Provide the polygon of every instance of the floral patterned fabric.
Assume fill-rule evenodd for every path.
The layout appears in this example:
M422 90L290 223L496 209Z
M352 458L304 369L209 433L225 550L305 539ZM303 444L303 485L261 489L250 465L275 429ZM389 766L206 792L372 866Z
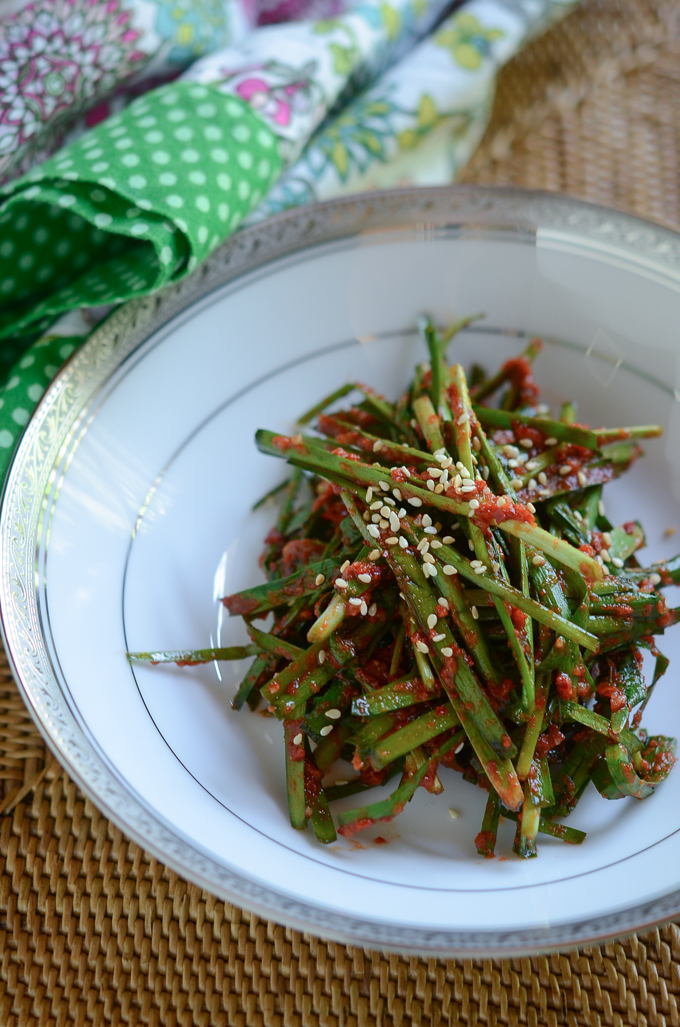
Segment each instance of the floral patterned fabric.
M487 125L493 101L497 71L531 38L573 7L576 0L548 0L531 5L509 0L471 0L368 90L356 97L339 115L320 128L299 159L282 177L261 205L248 217L247 224L255 223L292 206L362 190L410 185L434 185L454 181L473 153Z
M28 166L37 156L44 157L56 142L67 118L73 118L132 77L165 78L181 70L203 53L244 37L256 14L246 0L33 0L0 27L0 182Z

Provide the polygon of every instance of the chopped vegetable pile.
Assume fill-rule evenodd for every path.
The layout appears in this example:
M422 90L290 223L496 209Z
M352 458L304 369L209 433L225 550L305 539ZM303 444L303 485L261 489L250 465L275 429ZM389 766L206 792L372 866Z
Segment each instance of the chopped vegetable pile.
M418 366L410 389L393 404L361 383L345 384L299 420L314 424L318 434L284 436L261 430L255 438L260 451L289 461L293 475L274 492L283 503L260 562L269 581L223 599L230 614L242 616L252 643L225 649L131 654L131 658L185 664L255 656L232 705L256 708L261 700L284 727L288 806L292 827L305 830L309 822L322 843L346 836L401 814L418 787L441 794L440 768L450 768L489 793L475 846L482 856L494 856L499 817L516 821L515 852L534 857L539 832L578 845L586 834L559 822L574 811L590 780L604 798L648 797L676 762L674 739L648 736L640 726L643 710L668 663L654 639L678 620L680 608L668 608L660 588L680 581L680 557L644 569L634 555L646 540L637 521L614 527L604 514L603 485L623 473L641 453L637 440L662 433L656 426L593 430L577 423L574 405L565 404L556 420L540 402L531 366L542 345L536 341L489 378L475 365L468 379L461 365L447 366L444 353L452 337L469 319L441 334L424 318L420 325L431 361ZM352 763L352 779L324 784L338 758ZM360 806L332 816L332 800L361 793ZM362 794L393 779L399 783L388 797L372 802ZM650 684L642 678L642 649L657 658ZM337 410L338 401L354 393L357 405ZM268 631L256 625L268 617Z

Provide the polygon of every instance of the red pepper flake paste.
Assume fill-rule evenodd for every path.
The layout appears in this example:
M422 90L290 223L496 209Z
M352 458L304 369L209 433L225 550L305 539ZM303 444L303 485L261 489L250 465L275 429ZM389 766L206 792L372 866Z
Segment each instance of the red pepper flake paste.
M535 753L538 758L542 758L548 755L549 752L555 749L563 743L565 739L564 734L559 730L555 724L551 724L548 730L540 735L535 748Z
M506 496L503 506L497 506L497 497L492 496L483 500L471 519L478 527L487 532L492 525L498 525L509 520L514 520L534 526L536 522L534 516L525 504L514 502Z
M349 452L342 447L337 447L332 451L332 455L351 460L355 462L362 462L361 457L357 454Z
M532 366L524 356L519 356L510 359L504 363L501 371L519 394L520 400L520 406L531 404L538 398L539 390L533 374ZM542 340L534 339L531 344L536 348L542 348Z
M293 539L284 545L281 554L281 572L283 577L287 577L296 571L321 558L326 548L324 543L310 539Z
M381 836L377 836L374 840L374 844L379 845L384 845L388 844L388 840Z
M566 701L572 700L574 697L574 688L571 676L561 671L555 678L555 686L560 698Z
M533 426L522 424L516 421L511 421L511 425L517 440L529 440L532 444L532 449L542 450L545 448L544 443L546 436L543 431Z
M487 688L492 697L501 706L505 705L516 686L512 679L508 678L504 678L498 683L491 681L487 681Z
M510 616L516 632L520 632L524 629L527 619L527 615L516 607L509 606Z
M625 707L627 701L625 691L613 683L602 682L597 685L597 695L609 699L612 712L616 712Z
M490 831L480 831L475 838L475 846L478 852L486 858L494 858L494 850L496 842L496 835Z
M406 471L403 467L398 467L390 469L389 474L392 480L396 482L405 482L411 477L418 477L418 469L414 466L406 467Z

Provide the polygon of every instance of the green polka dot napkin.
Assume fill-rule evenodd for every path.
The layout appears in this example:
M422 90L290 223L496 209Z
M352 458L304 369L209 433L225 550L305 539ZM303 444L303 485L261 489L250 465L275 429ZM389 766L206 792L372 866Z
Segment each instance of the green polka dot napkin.
M0 214L0 337L41 334L63 312L76 307L93 307L119 302L157 289L189 273L237 227L279 176L281 168L276 136L260 116L241 98L223 95L214 87L186 81L154 90L1 192L7 197Z

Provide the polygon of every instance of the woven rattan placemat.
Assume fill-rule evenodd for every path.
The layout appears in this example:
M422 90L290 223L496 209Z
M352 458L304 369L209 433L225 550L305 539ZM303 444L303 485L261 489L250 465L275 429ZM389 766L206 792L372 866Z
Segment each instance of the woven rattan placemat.
M443 961L387 955L325 942L259 919L215 899L145 854L97 811L47 753L2 660L0 678L0 1027L130 1024L261 1027L367 1027L455 1024L645 1027L680 1025L680 929L672 924L639 937L576 953L505 961ZM501 75L492 123L465 176L465 181L556 190L622 208L680 229L680 3L651 0L592 0L517 58Z

